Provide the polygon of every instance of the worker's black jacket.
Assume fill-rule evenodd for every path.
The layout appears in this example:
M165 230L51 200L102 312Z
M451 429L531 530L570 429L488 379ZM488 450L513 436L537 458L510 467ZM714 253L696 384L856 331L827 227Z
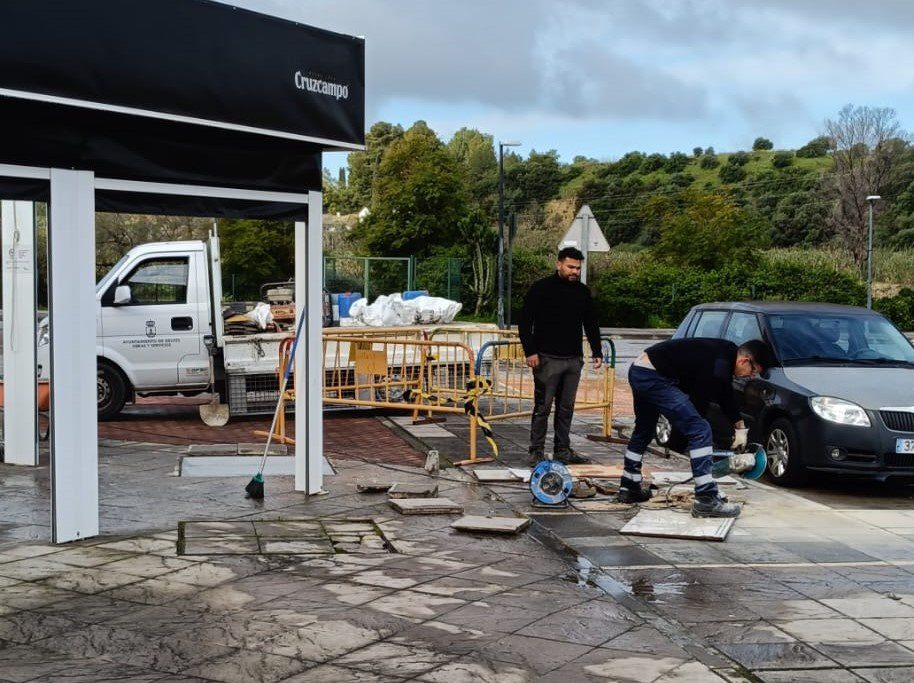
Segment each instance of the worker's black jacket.
M647 356L658 373L675 381L680 389L687 394L699 413L704 415L711 401L715 401L733 424L739 421L741 417L732 386L733 376L737 354L737 345L727 340L706 338L692 338L663 341L646 349Z
M526 356L541 353L564 357L582 357L582 327L590 344L593 358L602 356L595 306L589 288L578 280L574 282L560 278L557 273L533 283L525 299L519 323L519 334Z

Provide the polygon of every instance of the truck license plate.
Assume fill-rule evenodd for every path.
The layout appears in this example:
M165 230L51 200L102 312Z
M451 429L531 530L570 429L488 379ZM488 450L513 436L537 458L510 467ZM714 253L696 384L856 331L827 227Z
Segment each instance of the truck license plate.
M904 454L914 453L914 439L904 439L900 438L896 440L896 453L906 453Z

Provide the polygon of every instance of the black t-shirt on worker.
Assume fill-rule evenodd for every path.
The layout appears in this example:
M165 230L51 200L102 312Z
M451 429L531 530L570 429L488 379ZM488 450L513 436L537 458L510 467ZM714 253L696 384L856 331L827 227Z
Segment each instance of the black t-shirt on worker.
M700 413L704 414L710 401L716 402L727 417L734 423L742 418L734 395L732 383L737 355L737 345L727 340L709 338L669 339L649 347L645 352L658 374L675 381L680 389L687 394Z
M559 277L557 273L533 283L525 299L519 322L520 338L526 357L537 353L569 358L582 356L582 328L588 339L593 357L602 356L599 328L593 299L587 286L579 281L570 281Z

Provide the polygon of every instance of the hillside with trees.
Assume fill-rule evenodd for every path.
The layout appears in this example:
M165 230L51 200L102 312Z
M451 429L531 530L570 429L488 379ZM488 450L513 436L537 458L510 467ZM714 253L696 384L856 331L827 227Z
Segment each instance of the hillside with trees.
M914 147L891 109L847 106L824 123L820 134L797 149L778 149L776 142L759 135L745 149L721 153L708 146L664 154L633 151L611 161L580 157L564 163L554 150L531 150L525 158L506 148L504 167L506 219L516 217L512 290L515 310L531 281L551 271L556 246L579 208L588 203L614 250L612 254L592 254L589 280L600 300L603 324L675 324L688 307L702 300L738 298L782 298L863 303L869 194L883 196L875 206L877 296L877 303L903 327L914 329L914 191ZM414 256L418 261L419 286L441 295L444 263L460 258L464 309L482 318L493 315L499 165L492 135L464 128L446 142L421 120L409 128L379 121L368 131L366 151L349 154L347 171L335 179L325 175L325 213L348 215L367 207L368 217L353 221L345 241L335 243L335 255Z

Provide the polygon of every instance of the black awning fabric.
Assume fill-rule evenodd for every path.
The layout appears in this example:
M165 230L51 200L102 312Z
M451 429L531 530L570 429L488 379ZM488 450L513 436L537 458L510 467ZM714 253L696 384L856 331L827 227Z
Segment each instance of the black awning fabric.
M333 143L364 144L364 40L205 0L29 0L0 2L0 26L4 27L0 50L0 87L29 93L191 117L207 121L235 124L324 140L324 149L334 148Z
M99 177L292 193L322 189L321 152L345 145L364 145L364 41L204 0L33 0L0 3L0 24L4 29L0 58L0 164L90 170ZM286 204L111 192L97 193L98 210L269 218L304 217L305 207ZM26 184L0 176L0 197L46 200L46 183ZM138 113L139 109L160 113L166 119ZM194 117L195 121L174 121L169 116ZM65 103L48 97L69 98Z
M83 109L10 98L0 98L0 110L4 116L4 125L0 126L0 163L94 171L97 177L259 190L301 193L321 188L321 153L315 145L220 129ZM98 210L181 215L207 215L268 218L285 218L305 215L302 207L281 203L242 202L168 195L135 195L134 199L143 201L129 208L125 197L118 198L119 192L105 192L97 195ZM21 182L15 191L11 179L0 177L0 197L46 201L46 189L24 198ZM239 207L247 207L251 213L239 212ZM206 207L190 213L189 207Z

